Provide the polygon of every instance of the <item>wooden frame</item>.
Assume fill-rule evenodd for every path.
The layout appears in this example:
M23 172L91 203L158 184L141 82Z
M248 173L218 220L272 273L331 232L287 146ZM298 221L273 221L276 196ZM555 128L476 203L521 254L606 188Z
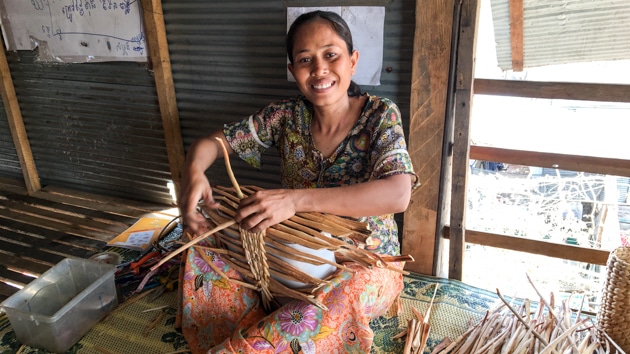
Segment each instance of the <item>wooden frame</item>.
M446 100L447 102L451 49L451 35L453 23L454 0L416 1L416 19L412 65L409 135L409 152L417 174L422 184L412 195L410 204L404 215L404 225L401 252L413 256L416 261L406 263L405 269L422 274L435 274L434 259L441 253L434 251L441 246L435 237L440 228L438 218L440 207L438 203L441 183L442 169L446 168L442 163L443 157L442 153L445 130Z
M524 252L551 257L567 259L580 262L601 265L605 265L609 255L609 251L556 243L540 241L519 237L483 232L472 230L466 230L466 242L470 243L515 251ZM448 226L445 230L444 237L448 239L450 235L450 229Z
M497 161L519 165L555 168L566 170L605 174L617 176L625 176L630 177L630 160L573 155L539 152L507 149L478 146L470 146L470 158L483 161Z
M169 162L170 169L175 191L175 195L179 195L181 184L181 177L185 164L185 155L179 117L169 52L161 0L141 0L141 5L148 46L155 79L155 83L157 92L165 139L165 143Z
M601 265L606 265L609 251L546 242L504 235L467 230L465 226L465 201L460 194L465 193L466 179L461 177L468 173L468 164L455 163L455 155L478 160L506 162L512 164L557 168L568 170L623 176L630 176L630 160L516 150L476 146L465 144L453 144L453 176L451 181L454 194L461 196L452 198L450 225L443 228L443 232L437 235L437 243L442 243L446 239L450 239L448 270L449 278L461 279L463 268L463 248L466 242L500 248ZM455 97L471 97L468 101L459 101L451 108L455 110L466 108L470 110L473 96L467 94L470 89L476 94L535 98L614 102L630 102L630 85L581 83L543 82L478 79L471 80L468 87L460 84L468 83L465 75L470 69L470 63L474 63L474 52L459 50L456 57L458 78L463 78L455 90ZM455 126L460 128L455 132L460 138L468 136L468 123L457 122ZM459 40L474 42L474 35ZM458 116L461 120L470 118L464 114ZM465 0L464 3L475 3L476 0ZM461 43L458 48L465 48L465 44Z
M578 100L607 102L619 102L630 103L630 85L586 83L562 82L514 81L510 80L475 79L474 88L474 93L479 94L533 98Z

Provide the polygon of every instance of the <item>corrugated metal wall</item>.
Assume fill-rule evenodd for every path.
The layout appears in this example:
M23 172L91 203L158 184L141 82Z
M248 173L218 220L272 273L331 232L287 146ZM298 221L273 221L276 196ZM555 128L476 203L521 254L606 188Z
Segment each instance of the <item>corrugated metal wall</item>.
M44 64L36 62L36 52L20 51L8 53L7 57L25 126L42 186L56 185L134 199L164 202L171 200L167 185L170 175L154 79L144 64L121 62L74 64Z
M622 0L593 0L589 1L571 0L524 0L523 5L523 39L524 67L531 67L582 62L630 59L630 37L625 34L627 24L630 19L630 2ZM504 71L512 68L511 56L509 0L491 0L498 66Z
M334 3L325 1L245 1L166 0L162 1L184 142L186 149L194 139L220 128L224 123L248 116L267 104L280 98L291 97L298 94L295 84L287 81L285 44L286 22L286 6L382 6L386 7L384 60L380 86L362 88L368 92L388 97L398 103L405 118L408 122L412 50L415 21L415 1L339 1ZM279 167L273 151L264 158L262 171L255 170L236 158L230 159L239 184L253 184L267 188L277 186ZM211 183L229 185L224 165L213 166L209 172Z
M22 174L21 169L17 153L11 134L4 106L0 99L0 176L15 179L22 179Z
M7 55L24 121L42 186L50 184L141 200L167 202L171 199L166 185L170 176L154 80L146 65L126 62L44 65L35 61L35 53L25 52L11 53ZM294 83L286 81L286 57L284 45L287 6L382 6L386 7L384 62L380 86L362 88L370 93L389 97L399 104L405 119L408 123L411 68L416 1L348 1L344 2L308 1L246 1L164 0L163 5L166 28L185 149L195 139L220 127L225 123L247 116L272 101L297 94ZM238 159L231 160L238 182L269 188L277 185L279 167L273 151L265 157L263 171L254 170ZM0 125L2 141L2 173L21 176L5 117ZM210 171L211 183L229 185L224 166L218 165Z

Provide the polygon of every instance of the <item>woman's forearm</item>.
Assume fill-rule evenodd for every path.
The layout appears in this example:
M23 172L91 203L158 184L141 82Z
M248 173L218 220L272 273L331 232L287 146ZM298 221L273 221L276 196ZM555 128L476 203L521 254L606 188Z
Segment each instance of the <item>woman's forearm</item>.
M230 154L232 151L223 134L222 131L216 131L208 136L196 140L190 147L186 157L186 171L188 174L195 173L203 173L219 158L223 157L221 148L216 138L222 139Z
M241 200L239 209L234 218L244 229L258 232L287 219L299 212L318 212L352 217L373 216L403 212L407 207L410 199L412 175L402 174L359 184L334 188L288 189L275 189L259 191Z
M320 212L352 217L380 215L402 212L407 208L411 194L411 181L413 176L406 174L400 174L377 180L336 188L324 188L296 190L295 200L296 212Z

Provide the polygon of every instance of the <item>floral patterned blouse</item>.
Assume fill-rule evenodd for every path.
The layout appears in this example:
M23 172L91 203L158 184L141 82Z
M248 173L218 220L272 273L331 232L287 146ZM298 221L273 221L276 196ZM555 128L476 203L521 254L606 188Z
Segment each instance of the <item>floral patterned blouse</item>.
M283 188L331 188L355 184L399 174L411 174L415 176L410 157L407 151L399 108L391 100L363 93L368 98L358 121L333 154L326 159L314 144L310 130L313 111L310 103L301 96L273 103L241 121L225 125L224 133L232 149L243 159L256 168L260 168L263 150L275 145L281 153L281 183ZM397 227L393 214L376 216L360 217L359 221L368 222L372 235L368 238L366 248L381 254L398 255L400 251ZM416 179L411 188L416 188L419 184Z

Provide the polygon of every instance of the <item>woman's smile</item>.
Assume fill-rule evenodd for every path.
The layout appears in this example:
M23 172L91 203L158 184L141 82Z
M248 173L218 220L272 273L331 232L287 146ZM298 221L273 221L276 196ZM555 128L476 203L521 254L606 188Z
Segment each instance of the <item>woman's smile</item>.
M313 84L312 87L317 90L323 90L327 89L331 87L335 84L335 81L330 81L332 82L325 83L321 83Z
M304 96L315 106L325 106L336 105L349 99L347 91L358 60L358 52L354 51L350 54L344 40L334 31L329 22L322 20L316 20L304 25L296 33L293 51L293 62L288 67L295 79L298 87Z

